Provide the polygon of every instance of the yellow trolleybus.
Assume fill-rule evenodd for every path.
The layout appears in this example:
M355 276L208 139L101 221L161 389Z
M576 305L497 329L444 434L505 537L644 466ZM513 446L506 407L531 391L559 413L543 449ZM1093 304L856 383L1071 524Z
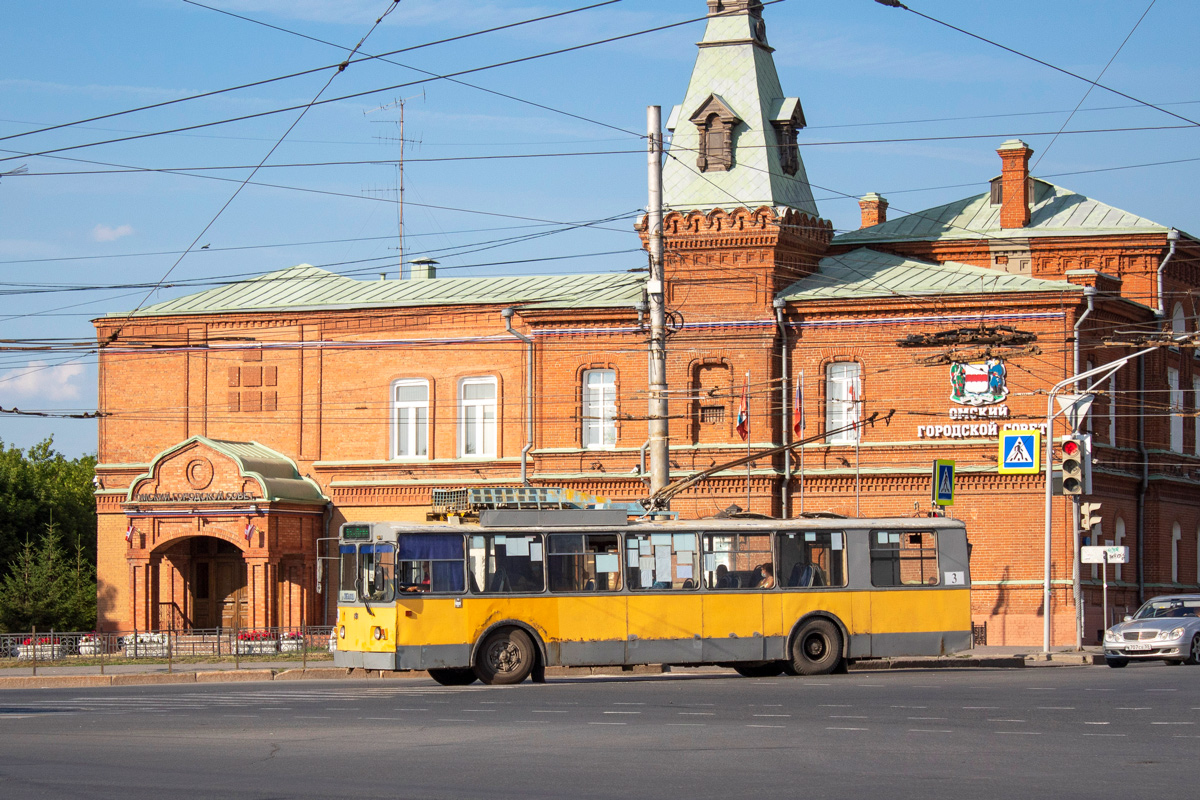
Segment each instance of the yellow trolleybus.
M546 666L658 665L728 665L746 676L829 674L855 659L946 654L971 647L969 547L963 522L937 518L753 520L707 520L684 522L631 522L622 511L497 509L481 512L478 524L346 523L338 538L340 561L335 663L340 666L387 670L426 670L442 685L507 684L543 679Z

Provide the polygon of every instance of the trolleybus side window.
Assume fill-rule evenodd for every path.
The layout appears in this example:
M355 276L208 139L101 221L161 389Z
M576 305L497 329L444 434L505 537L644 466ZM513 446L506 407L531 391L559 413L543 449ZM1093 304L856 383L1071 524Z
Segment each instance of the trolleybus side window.
M563 534L548 535L549 552L547 559L550 592L563 592L619 591L621 587L621 574L618 536L611 534Z
M778 537L778 561L780 584L787 588L843 587L847 585L845 561L845 536L843 532L816 531L797 531L793 532L781 532Z
M941 581L938 563L936 533L931 531L915 532L893 532L876 530L871 532L870 551L872 582L876 587L935 585Z
M699 577L699 560L697 550L697 536L693 533L653 533L649 534L629 534L626 538L626 578L629 588L635 590L691 590L696 588Z
M776 583L769 577L774 575L769 531L746 533L728 531L701 534L705 585L712 590L770 588Z
M357 545L344 543L339 545L340 562L339 585L339 602L353 603L358 601L357 578Z
M543 540L543 535L518 536L497 534L472 535L469 553L469 573L472 591L488 593L530 593L541 592L545 590Z
M397 540L397 591L404 592L460 593L465 592L464 543L462 535L426 534L401 534Z
M368 602L386 603L395 600L395 548L390 544L364 544L359 546L358 559L358 590L361 599Z

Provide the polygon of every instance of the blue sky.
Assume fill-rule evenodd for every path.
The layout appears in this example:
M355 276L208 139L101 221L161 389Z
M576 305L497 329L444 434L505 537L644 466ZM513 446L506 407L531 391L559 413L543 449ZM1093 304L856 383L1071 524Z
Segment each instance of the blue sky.
M645 264L630 222L645 200L644 108L681 102L704 23L696 24L467 76L460 80L587 118L576 119L459 84L437 80L314 107L298 123L267 164L396 160L396 112L376 108L406 99L405 253L438 258L442 275L621 271ZM858 227L857 196L874 191L889 197L893 216L976 194L999 169L995 146L1020 134L1035 148L1036 175L1159 222L1200 235L1199 161L1117 170L1113 168L1200 157L1197 129L1090 133L1052 138L1087 92L1086 84L874 0L786 0L767 7L765 15L784 91L802 98L810 128L801 134L802 153L822 214L842 230ZM111 169L66 158L158 169L243 166L260 162L296 118L296 112L32 158L29 153L178 128L308 103L330 76L325 72L112 119L0 141L0 173L25 164L31 174L0 178L0 339L89 341L93 317L136 307L162 277L232 195L248 169L206 170L208 178L158 173L50 176L43 173ZM7 3L0 38L0 136L338 63L345 51L175 0L60 1L53 3ZM291 188L246 187L202 237L147 303L197 291L179 281L220 280L308 263L368 279L397 269L395 167L373 164L264 169L253 180ZM592 11L393 56L404 66L376 61L351 65L323 95L337 97L486 65L703 16L704 0L624 0ZM1098 76L1150 4L1149 0L978 3L914 0L913 8L1089 77ZM1200 121L1200 65L1193 52L1200 25L1194 0L1158 0L1100 82ZM587 1L403 0L363 46L367 53L389 51L587 5ZM94 354L0 352L0 408L95 410L97 389ZM380 0L212 0L207 4L325 41L353 47L387 5ZM1095 88L1068 130L1185 126L1180 120ZM95 451L95 422L0 417L0 441L26 446L50 434L71 455ZM452 161L418 159L586 152L605 155ZM946 141L882 142L878 139L980 136ZM610 223L566 230L563 224L613 219ZM527 241L499 242L535 233L550 234Z

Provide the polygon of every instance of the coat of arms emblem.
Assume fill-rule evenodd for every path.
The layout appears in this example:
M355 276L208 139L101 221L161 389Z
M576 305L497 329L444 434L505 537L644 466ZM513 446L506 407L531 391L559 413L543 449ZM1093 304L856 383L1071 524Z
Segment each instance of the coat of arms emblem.
M981 363L965 363L955 362L951 366L952 401L961 405L979 406L996 404L1004 401L1009 393L1006 383L1006 367L1000 359L993 358Z

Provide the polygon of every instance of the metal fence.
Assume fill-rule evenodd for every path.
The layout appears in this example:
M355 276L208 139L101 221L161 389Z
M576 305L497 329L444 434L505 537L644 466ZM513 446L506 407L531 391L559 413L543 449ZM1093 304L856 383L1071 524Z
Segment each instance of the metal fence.
M37 632L0 634L0 664L14 665L91 663L95 661L201 659L238 659L244 656L277 656L284 660L327 655L332 645L332 626L308 626L304 627L246 629L231 628L119 632Z

